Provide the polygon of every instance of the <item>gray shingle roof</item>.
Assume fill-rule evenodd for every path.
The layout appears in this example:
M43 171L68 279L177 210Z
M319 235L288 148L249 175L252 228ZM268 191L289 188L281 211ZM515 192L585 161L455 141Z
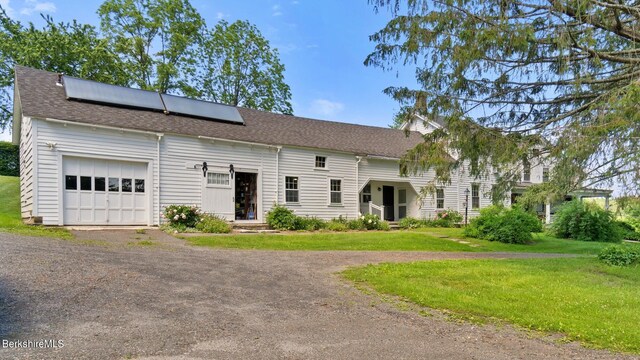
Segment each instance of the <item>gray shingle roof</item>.
M164 133L170 133L194 136L202 136L274 145L285 145L333 150L357 154L399 158L409 149L422 141L421 135L415 131L406 136L404 131L385 128L311 119L238 107L246 125L240 125L175 115L167 115L157 112L75 101L66 99L64 89L56 85L57 74L25 67L17 66L15 70L16 82L20 96L23 114L30 117L50 118L92 124Z

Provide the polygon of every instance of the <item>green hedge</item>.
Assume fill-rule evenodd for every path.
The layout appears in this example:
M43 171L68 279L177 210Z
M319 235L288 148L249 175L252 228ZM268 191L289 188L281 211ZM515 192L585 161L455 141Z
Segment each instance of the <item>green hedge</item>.
M615 242L620 242L622 238L621 230L614 220L614 216L611 212L601 208L596 204L574 200L563 205L555 214L551 228L555 236L562 238L569 238L584 241Z
M0 142L0 175L7 176L19 176L19 147L9 142Z

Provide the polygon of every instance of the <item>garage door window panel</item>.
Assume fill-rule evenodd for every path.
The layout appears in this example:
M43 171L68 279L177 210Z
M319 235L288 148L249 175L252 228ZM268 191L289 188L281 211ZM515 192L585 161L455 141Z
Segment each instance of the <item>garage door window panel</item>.
M92 177L88 176L81 176L80 179L80 190L85 191L91 191L92 189Z
M114 178L110 177L109 180L109 191L112 192L119 192L120 190L120 183L119 178Z
M105 191L105 178L103 177L95 177L94 180L94 190L102 192Z
M122 192L132 192L132 179L128 178L123 178L122 181Z
M65 178L65 189L68 190L77 190L77 176L73 175L66 175Z
M135 182L135 192L138 193L144 193L145 191L145 180L143 179L136 179Z

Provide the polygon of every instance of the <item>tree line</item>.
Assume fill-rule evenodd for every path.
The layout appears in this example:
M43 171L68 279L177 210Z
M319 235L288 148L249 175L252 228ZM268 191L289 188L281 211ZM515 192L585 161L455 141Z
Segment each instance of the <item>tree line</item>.
M285 67L280 61L277 49L273 49L256 26L247 21L228 22L220 19L213 27L208 27L201 15L187 0L106 0L97 11L100 21L99 27L77 22L56 22L52 17L41 15L46 22L40 29L31 23L25 25L9 17L0 5L0 130L6 129L12 119L13 68L17 64L112 84L181 95L233 105L289 114L293 113L290 88L284 80Z

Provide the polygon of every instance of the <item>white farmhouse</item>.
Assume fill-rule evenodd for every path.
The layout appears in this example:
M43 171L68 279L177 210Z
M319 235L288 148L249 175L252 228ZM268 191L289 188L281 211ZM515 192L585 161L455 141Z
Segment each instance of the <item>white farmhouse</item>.
M474 179L459 173L451 185L440 187L433 196L420 199L417 193L434 175L428 172L420 176L400 177L398 160L406 151L422 141L421 134L443 125L435 122L409 124L409 136L400 130L310 119L212 103L88 81L24 67L15 67L15 79L13 141L20 144L22 218L28 221L50 225L159 225L162 209L170 204L192 204L236 222L264 222L265 213L276 203L284 204L300 215L316 216L325 219L342 217L353 218L361 213L374 212L393 222L405 217L434 217L437 211L445 209L465 211L465 190L469 190L469 217L475 216L480 208L490 204L491 179ZM543 182L545 170L535 168L523 174L523 184ZM609 196L609 190L588 194Z

